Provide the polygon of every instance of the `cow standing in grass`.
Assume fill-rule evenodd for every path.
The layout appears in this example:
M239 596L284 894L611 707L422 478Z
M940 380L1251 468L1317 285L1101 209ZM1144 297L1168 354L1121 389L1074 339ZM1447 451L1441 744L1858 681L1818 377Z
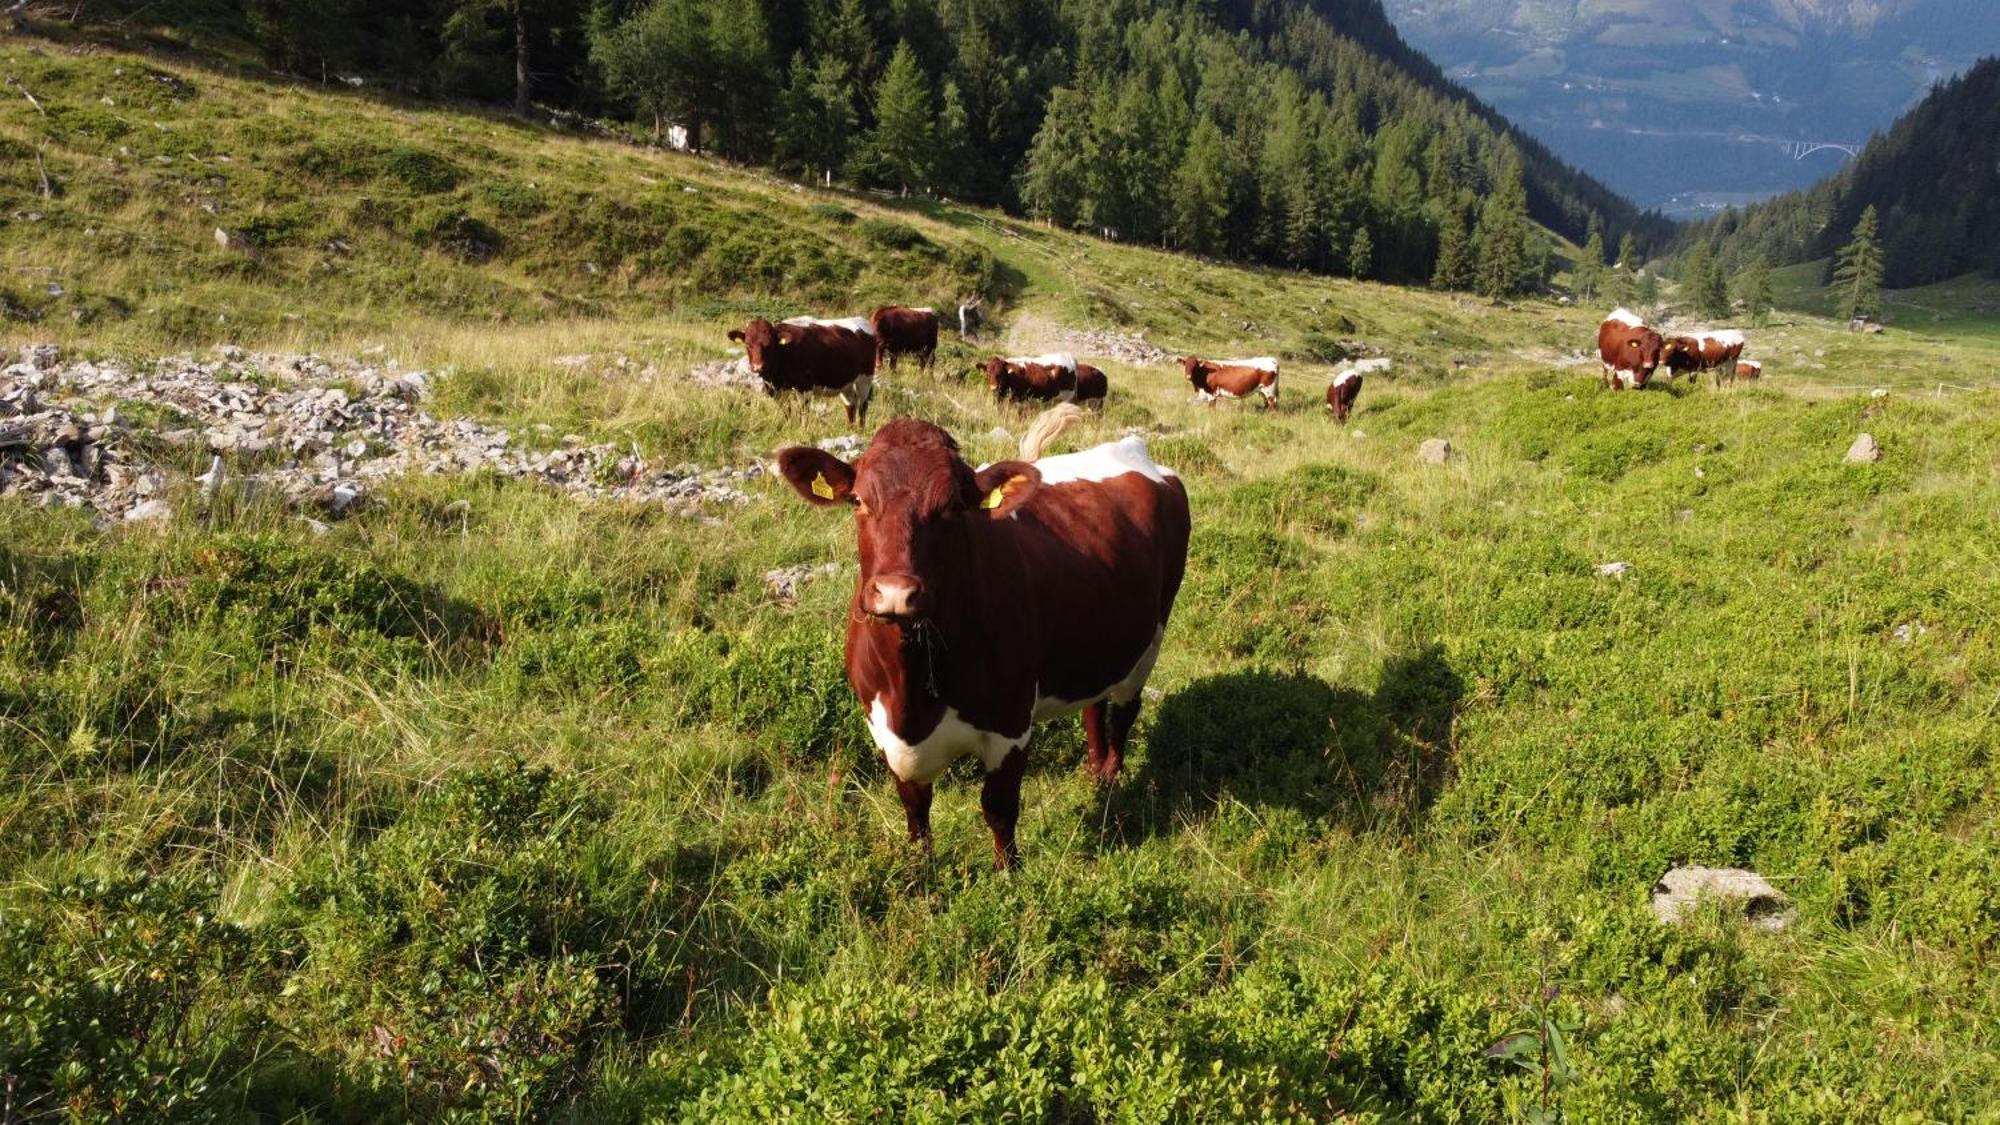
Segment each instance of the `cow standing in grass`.
M1700 371L1713 371L1714 384L1720 388L1726 375L1733 379L1737 363L1746 344L1743 334L1735 329L1670 337L1664 342L1661 361L1676 376L1686 374L1696 380Z
M871 322L859 317L831 320L797 316L775 324L758 317L739 329L729 331L728 338L744 345L750 370L763 381L768 391L835 392L842 398L850 425L864 425L871 396L876 358L876 340Z
M921 370L928 371L932 365L937 345L939 322L935 311L928 307L884 306L876 309L870 318L878 343L877 368L886 360L893 372L901 356L913 356Z
M1601 323L1598 334L1600 356L1603 367L1602 384L1612 389L1622 391L1627 385L1642 389L1660 363L1664 344L1660 334L1646 326L1641 318L1623 308L1617 308Z
M1197 400L1212 406L1220 398L1242 399L1254 394L1261 396L1261 407L1267 409L1277 406L1278 397L1279 363L1275 357L1260 357L1226 360L1209 360L1189 355L1182 360L1185 376L1195 389Z
M1363 377L1358 371L1348 370L1338 375L1329 385L1326 392L1326 402L1334 420L1343 424L1349 418L1362 386Z
M1038 356L990 357L983 366L988 384L998 401L1073 402L1077 396L1078 366L1074 356L1066 353L1053 353Z
M1108 394L1108 378L1102 370L1089 364L1078 363L1076 367L1076 386L1074 400L1078 405L1094 405L1100 410L1104 407Z
M801 497L814 505L852 509L860 558L859 576L847 616L845 669L904 805L910 838L929 846L933 781L955 760L976 755L986 771L980 800L1000 869L1017 863L1016 831L1027 745L1034 723L1082 710L1090 772L1103 782L1114 780L1185 569L1190 523L1186 490L1175 474L1154 464L1137 436L1060 457L971 467L944 429L907 417L887 423L853 464L813 447L789 447L779 454L779 471Z

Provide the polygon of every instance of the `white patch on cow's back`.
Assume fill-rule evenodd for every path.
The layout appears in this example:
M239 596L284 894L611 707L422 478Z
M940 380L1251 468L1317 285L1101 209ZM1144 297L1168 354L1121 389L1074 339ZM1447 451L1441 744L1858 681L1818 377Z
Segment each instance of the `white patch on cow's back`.
M1152 641L1125 676L1098 695L1075 701L1037 695L1033 715L1035 723L1077 712L1097 702L1104 701L1122 705L1130 702L1137 697L1149 678L1158 658L1164 635L1164 626L1157 627Z
M1216 366L1227 367L1239 367L1250 368L1275 373L1279 370L1279 360L1275 357L1263 356L1244 358L1220 360L1213 361Z
M1346 370L1341 372L1332 380L1331 385L1337 387L1345 384L1353 380L1360 378L1360 373L1353 370Z
M925 306L919 307L912 307L910 311L927 314L935 314L935 307Z
M1642 318L1621 306L1617 308L1606 317L1606 321L1616 321L1635 328L1645 327L1645 322Z
M1104 481L1129 473L1137 473L1155 482L1163 483L1167 478L1175 476L1174 472L1153 462L1141 437L1132 435L1119 440L1074 453L1044 458L1036 462L1043 484L1050 485L1081 481Z
M1069 353L1050 353L1036 356L1014 356L1006 357L1005 362L1018 366L1032 364L1041 366L1062 368L1074 371L1077 365L1074 355Z
M878 695L869 705L868 720L871 735L895 777L905 781L929 782L955 761L969 754L977 755L989 771L998 767L1010 752L1026 744L1028 731L1012 736L981 730L964 721L955 709L947 706L942 717L932 732L917 743L908 743L895 731L883 698Z
M1744 345L1745 338L1740 330L1720 330L1714 333L1704 334L1722 346L1727 347Z
M843 318L825 319L802 315L785 319L782 323L801 326L827 326L843 328L873 336L875 332L873 324L866 318L857 316Z

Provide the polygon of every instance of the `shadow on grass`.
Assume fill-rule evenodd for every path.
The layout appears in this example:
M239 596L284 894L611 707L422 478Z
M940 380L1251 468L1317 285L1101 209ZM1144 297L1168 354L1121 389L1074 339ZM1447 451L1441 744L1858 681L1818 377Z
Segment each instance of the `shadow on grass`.
M1140 768L1103 797L1110 836L1131 844L1206 819L1226 803L1291 808L1313 819L1336 818L1357 828L1419 825L1449 773L1451 725L1464 693L1464 683L1450 667L1440 646L1432 645L1386 662L1375 692L1366 694L1304 674L1252 671L1226 673L1198 680L1168 698L1154 715Z

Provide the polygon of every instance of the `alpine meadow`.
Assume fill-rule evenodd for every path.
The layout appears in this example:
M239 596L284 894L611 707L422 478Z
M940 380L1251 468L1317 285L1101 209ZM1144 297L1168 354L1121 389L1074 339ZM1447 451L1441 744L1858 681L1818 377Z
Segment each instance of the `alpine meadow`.
M1923 271L1915 189L1892 220L1878 331L1852 331L1826 281L1866 175L1717 225L1678 229L1560 163L1402 44L1373 1L1041 4L1011 25L986 2L829 3L26 3L0 29L0 1121L1993 1121L2000 1082L2000 343L1991 278ZM1186 566L1116 779L1092 776L1082 715L1035 726L1019 803L1018 867L997 871L977 757L937 777L928 845L912 841L878 716L855 693L843 636L866 608L864 511L787 484L778 451L807 445L852 464L892 419L941 426L972 466L1011 464L1044 406L994 393L990 356L1101 368L1109 391L1049 448L1054 457L1136 437L1188 497ZM881 361L864 427L836 399L784 391L729 334L759 320L791 342L891 304L939 314L935 363ZM1609 389L1593 342L1614 303L1668 335L1740 328L1749 364ZM761 26L759 83L676 84L662 51L740 41L721 9ZM1189 385L1187 357L1247 356L1276 401ZM1769 257L1746 303L1682 276L1696 244L1706 271ZM1693 869L1737 869L1759 892L1674 895ZM1923 152L1914 124L1882 144Z

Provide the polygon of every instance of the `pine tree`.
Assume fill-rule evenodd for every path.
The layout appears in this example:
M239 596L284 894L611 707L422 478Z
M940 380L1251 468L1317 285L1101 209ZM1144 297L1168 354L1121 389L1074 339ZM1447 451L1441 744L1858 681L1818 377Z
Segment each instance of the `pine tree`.
M1431 281L1433 288L1449 290L1463 290L1471 284L1475 275L1475 264L1472 245L1463 214L1457 206L1450 206L1440 226L1439 250Z
M1621 237L1618 254L1615 264L1621 266L1628 271L1636 270L1640 265L1636 240L1634 234L1628 231Z
M1762 326L1767 322L1774 303L1771 271L1768 261L1760 255L1753 260L1738 279L1738 292L1745 305L1745 313L1755 324Z
M1696 300L1703 313L1712 317L1727 317L1732 311L1733 307L1731 303L1726 270L1719 258L1712 258L1707 265L1706 270L1695 277L1695 292Z
M1876 208L1871 204L1863 212L1854 230L1851 241L1838 252L1833 282L1843 315L1849 319L1879 317L1881 308L1881 288L1884 272L1883 254L1878 239L1878 221Z
M973 159L969 117L957 83L949 78L944 82L936 135L936 154L934 178L940 191L955 194L964 190L969 181L967 174Z
M848 142L858 123L847 62L833 55L822 55L809 64L802 56L794 56L787 88L781 98L776 142L778 159L783 166L812 175L829 174L846 160Z
M1090 102L1082 92L1072 87L1059 87L1052 91L1042 125L1035 135L1023 167L1020 189L1023 201L1032 213L1063 227L1073 226L1083 215L1090 151Z
M1573 277L1573 284L1577 297L1581 300L1593 300L1603 286L1604 268L1604 243L1601 231L1593 228L1586 244L1578 257Z
M651 117L656 139L670 122L686 126L689 146L699 149L703 142L703 127L714 106L716 84L707 15L708 0L658 0L597 37L591 50L613 92L633 102L642 114Z
M1474 240L1477 254L1475 286L1482 295L1498 297L1518 294L1529 290L1539 279L1543 264L1535 261L1529 243L1532 233L1528 223L1521 165L1517 156L1510 151L1500 175L1482 209Z
M1212 118L1204 115L1191 132L1186 150L1176 170L1172 188L1172 225L1174 236L1183 247L1201 254L1216 254L1221 252L1233 195L1233 174L1224 138Z
M1705 241L1697 241L1681 259L1677 276L1677 296L1681 304L1697 309L1703 306L1703 289L1714 262L1712 251Z
M903 193L928 184L935 136L935 127L929 82L907 41L900 41L875 91L875 127L868 133L854 162L857 173L864 179L897 186Z
M1358 279L1369 277L1373 264L1373 243L1366 225L1356 228L1348 253L1348 268L1350 275Z

